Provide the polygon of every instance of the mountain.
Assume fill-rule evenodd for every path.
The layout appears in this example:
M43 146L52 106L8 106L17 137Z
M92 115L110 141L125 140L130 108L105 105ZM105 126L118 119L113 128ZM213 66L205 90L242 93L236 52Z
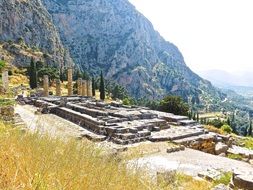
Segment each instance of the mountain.
M11 54L15 54L17 59L14 59L12 63L15 65L27 65L30 61L29 56L24 56L22 52L22 48L31 48L33 52L35 50L43 52L44 56L43 57L47 57L47 61L51 64L60 64L71 65L72 61L67 51L65 51L64 47L61 42L58 32L52 21L51 17L43 5L40 0L0 0L0 40L2 45L5 41L9 43L9 45L5 44L4 49L11 52ZM22 43L23 47L21 48L15 45L8 46L14 43Z
M34 49L39 49L43 54L43 58L48 57L51 59L45 61L51 64L63 65L67 66L72 65L71 57L78 67L92 75L98 75L102 69L106 78L117 82L126 88L131 95L137 98L161 98L166 95L170 94L182 96L186 101L190 99L194 102L206 104L207 103L216 103L224 98L225 95L218 90L209 82L203 79L189 69L185 63L182 54L174 44L168 42L155 31L151 23L126 0L14 0L0 0L0 10L1 14L0 23L0 38L1 42L11 41L18 42L23 41L25 45L19 48L18 52L27 47ZM26 64L27 61L21 62L28 59L19 59L19 63Z
M204 71L199 71L198 74L202 77L206 79L211 81L214 85L221 87L237 86L246 87L253 87L253 73L251 72L246 71L242 71L235 73L231 73L226 71L220 70L206 70Z
M135 7L126 0L43 0L45 6L53 18L54 23L59 31L62 42L69 51L75 63L79 65L82 69L94 74L98 74L102 69L106 75L106 78L115 80L125 87L126 87L130 94L136 97L160 98L167 94L173 94L180 95L186 99L191 96L197 101L207 98L222 99L222 94L213 87L210 82L202 79L188 68L181 53L175 45L164 40L145 17L135 9Z

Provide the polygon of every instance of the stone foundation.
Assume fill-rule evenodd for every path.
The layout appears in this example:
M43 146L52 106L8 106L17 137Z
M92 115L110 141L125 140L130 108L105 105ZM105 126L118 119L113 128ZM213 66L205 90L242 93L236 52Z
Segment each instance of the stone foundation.
M125 145L149 140L150 141L164 141L186 139L190 137L197 137L205 134L207 132L198 125L196 127L190 126L183 126L179 123L183 121L184 116L178 116L161 112L150 110L146 108L126 106L114 102L110 103L101 102L91 98L77 96L75 97L67 97L61 98L55 97L45 98L25 98L27 102L31 102L36 106L40 108L40 112L45 113L52 113L77 124L93 133L95 135L88 135L90 139L94 138L95 141L105 140L106 139L118 144ZM172 121L177 123L178 127L171 127L168 121Z

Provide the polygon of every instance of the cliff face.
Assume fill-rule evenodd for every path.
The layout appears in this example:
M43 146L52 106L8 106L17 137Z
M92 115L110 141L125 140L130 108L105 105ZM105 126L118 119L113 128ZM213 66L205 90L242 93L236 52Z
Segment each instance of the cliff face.
M217 99L221 100L223 95L212 86L209 82L204 80L190 70L186 65L182 55L176 46L169 42L166 42L154 29L151 23L141 14L126 0L41 0L9 0L0 0L0 41L4 42L12 40L19 44L21 40L24 48L27 46L34 50L38 49L43 54L42 58L52 64L68 65L72 64L71 57L77 65L91 74L98 74L102 69L108 79L113 79L125 87L126 87L130 94L138 98L160 98L168 94L181 95L186 101L191 96L195 102ZM17 59L13 64L21 64L19 62L29 62L29 59ZM16 53L16 47L14 47L14 53Z
M190 70L186 65L182 55L176 46L169 42L166 42L154 29L151 23L141 14L126 0L43 0L45 6L53 18L53 20L60 33L61 39L65 46L69 48L71 55L75 62L83 69L93 74L98 74L102 69L108 78L114 79L127 88L130 93L136 97L160 98L167 94L174 94L183 96L186 100L191 95L195 101L204 100L206 96L213 96L220 99L221 95L209 82L202 79Z
M52 64L71 64L71 60L68 53L64 48L59 37L57 30L52 22L51 16L47 11L43 5L40 0L0 0L0 41L4 42L8 41L19 42L21 41L27 46L42 52L48 57L49 57L48 61ZM25 65L29 63L21 63Z

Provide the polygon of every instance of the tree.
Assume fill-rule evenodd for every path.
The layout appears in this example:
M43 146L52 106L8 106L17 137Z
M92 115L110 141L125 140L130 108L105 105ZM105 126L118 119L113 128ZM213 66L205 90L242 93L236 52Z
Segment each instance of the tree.
M227 119L227 124L230 126L231 125L230 118L229 116Z
M49 79L50 83L51 82L55 79L59 79L59 74L60 74L58 69L54 67L46 66L47 67L43 67L38 70L38 78L42 79L44 75L48 75Z
M201 121L200 120L199 117L199 113L197 111L197 122Z
M30 71L29 73L30 77L30 81L29 81L31 89L33 89L37 88L37 72L36 65L34 61L34 58L31 59L30 67Z
M193 118L191 119L196 120L196 113L194 111Z
M187 114L189 110L189 106L184 102L183 101L181 97L177 96L167 96L162 100L161 101L159 106L159 110L162 111L179 115L183 115L187 116Z
M248 132L248 136L252 136L252 120L250 118L250 122Z
M105 99L105 87L103 73L101 70L100 81L100 86L99 90L100 92L100 99L103 100Z
M95 81L94 77L92 77L92 96L95 96L96 93L95 92L96 88Z
M66 68L65 70L62 66L59 71L59 77L62 83L65 81L63 80L67 80L67 75L66 71L67 73Z

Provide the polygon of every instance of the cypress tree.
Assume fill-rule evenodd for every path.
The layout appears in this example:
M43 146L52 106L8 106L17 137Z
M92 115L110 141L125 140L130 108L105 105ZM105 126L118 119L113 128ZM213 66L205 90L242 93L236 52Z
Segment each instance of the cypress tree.
M197 111L197 122L199 122L199 113Z
M230 127L231 126L230 117L228 117L227 119L227 123Z
M102 71L101 70L100 83L100 89L99 87L100 95L100 99L103 100L105 99L105 88L104 79Z
M95 94L95 80L93 76L92 79L92 96L95 96L96 92Z
M249 136L252 136L252 120L250 118L250 123L248 133Z
M196 120L196 113L194 112L193 116L193 120Z
M37 88L37 72L36 65L34 61L34 58L31 59L30 68L30 81L29 81L31 89L33 89Z

